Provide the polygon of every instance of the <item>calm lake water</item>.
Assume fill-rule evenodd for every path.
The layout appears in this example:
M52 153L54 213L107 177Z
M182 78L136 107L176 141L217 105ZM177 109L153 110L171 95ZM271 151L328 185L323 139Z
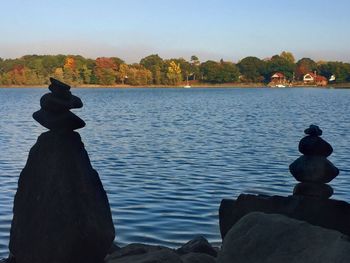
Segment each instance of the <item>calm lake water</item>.
M298 143L303 136L303 130L313 123L323 128L323 137L333 145L334 152L329 159L342 171L331 184L335 190L334 198L350 201L349 112L350 90L297 88L283 89L160 89L73 89L73 93L81 97L85 107L73 111L87 122L87 126L79 130L94 167L98 172L108 194L117 234L116 241L121 245L133 242L177 246L202 233L211 243L219 244L218 210L221 199L237 197L241 192L290 195L296 182L289 173L288 166L299 156ZM39 99L48 89L0 89L0 257L6 256L14 196L20 172L24 166L30 149L44 129L30 117L39 107Z

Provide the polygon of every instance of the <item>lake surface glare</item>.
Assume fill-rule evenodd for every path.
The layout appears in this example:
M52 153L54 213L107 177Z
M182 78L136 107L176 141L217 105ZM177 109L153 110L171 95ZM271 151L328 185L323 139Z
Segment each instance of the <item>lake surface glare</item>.
M218 209L222 198L236 198L241 193L278 195L289 196L296 182L289 172L288 167L300 154L298 150L299 140L304 136L303 131L311 124L319 125L323 131L323 138L333 146L334 152L329 158L340 170L340 175L330 183L335 192L333 198L350 202L350 172L349 142L350 114L349 110L350 90L303 88L270 89L264 88L182 89L158 88L146 89L72 89L72 93L82 99L85 107L73 111L86 122L87 126L79 131L93 166L98 172L109 197L116 233L116 240L119 245L135 242L164 245L175 247L184 243L201 233L211 242L217 245L221 242L218 223ZM26 162L28 153L40 134L47 131L32 119L31 114L40 108L39 104L40 98L48 89L0 89L0 258L7 255L14 194L16 192L18 177Z

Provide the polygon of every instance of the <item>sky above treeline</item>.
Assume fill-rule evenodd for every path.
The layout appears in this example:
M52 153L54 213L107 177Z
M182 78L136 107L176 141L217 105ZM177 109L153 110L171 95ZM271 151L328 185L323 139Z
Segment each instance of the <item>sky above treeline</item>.
M103 56L117 56L129 63L138 62L142 58L151 54L159 54L162 58L182 57L188 60L191 55L197 55L201 61L222 59L236 62L247 56L255 56L262 59L286 51L292 52L296 58L309 57L315 60L350 61L350 0L344 0L183 0L77 0L13 0L1 2L0 31L0 58L15 58L28 54L77 54L92 58Z

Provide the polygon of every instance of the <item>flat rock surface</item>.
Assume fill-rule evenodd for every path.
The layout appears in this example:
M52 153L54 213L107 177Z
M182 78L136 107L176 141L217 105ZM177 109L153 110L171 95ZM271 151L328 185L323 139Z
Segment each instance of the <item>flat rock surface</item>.
M236 223L227 234L224 240L222 250L219 254L217 262L220 263L317 263L346 263L350 262L350 245L348 237L336 231L324 229L320 227L313 226L305 222L292 219L281 215L258 213L254 212L247 215Z

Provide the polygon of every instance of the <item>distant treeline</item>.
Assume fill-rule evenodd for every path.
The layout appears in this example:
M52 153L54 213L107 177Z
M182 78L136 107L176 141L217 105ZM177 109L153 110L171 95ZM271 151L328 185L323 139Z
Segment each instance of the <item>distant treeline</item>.
M41 85L46 84L51 76L73 85L91 84L102 85L114 85L118 84L139 85L177 85L187 80L214 84L238 82L245 83L268 83L275 72L283 73L288 82L302 80L304 75L311 72L329 78L334 74L336 83L350 82L350 64L341 62L330 62L322 61L316 62L309 58L303 58L296 62L292 53L286 51L282 53L263 60L256 57L247 57L236 63L221 60L217 61L209 60L201 63L197 56L192 56L189 61L182 58L164 59L155 54L142 58L139 63L128 64L118 57L101 57L94 59L85 58L78 55L28 55L15 59L0 59L0 85Z

